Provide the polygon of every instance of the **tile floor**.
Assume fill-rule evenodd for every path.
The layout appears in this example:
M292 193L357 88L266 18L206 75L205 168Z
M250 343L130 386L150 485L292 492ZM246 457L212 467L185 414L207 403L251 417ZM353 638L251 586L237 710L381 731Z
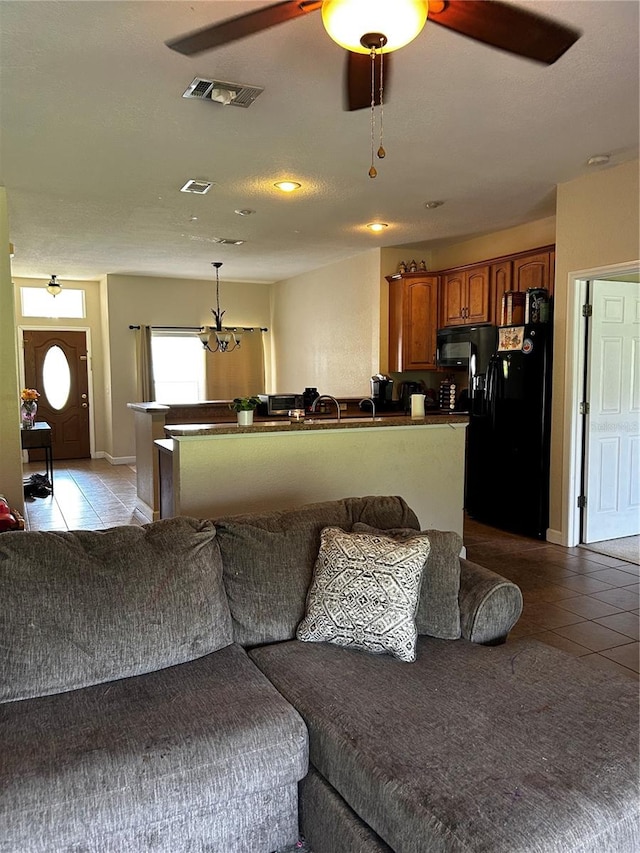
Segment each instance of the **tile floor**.
M509 578L522 589L524 601L524 612L509 637L532 637L580 657L591 664L638 678L640 637L639 594L640 567L622 560L588 551L580 547L566 548L504 532L466 518L464 536L468 558Z
M510 636L515 637L531 636L580 657L594 665L619 672L638 679L640 629L639 590L640 568L634 564L579 548L566 548L500 531L467 518L465 525L465 542L468 558L512 579L523 590L524 612ZM57 462L54 477L54 496L39 499L26 503L25 518L27 529L42 530L98 529L124 524L143 524L148 520L136 510L136 475L133 466L111 466L105 459ZM42 463L25 465L25 475L42 472Z
M54 475L54 495L47 498L37 498L31 502L25 500L25 525L28 530L104 529L108 527L126 524L144 524L149 520L136 510L136 474L134 468L126 465L113 466L103 459L55 462ZM33 473L44 473L43 463L29 463L24 466L25 480Z

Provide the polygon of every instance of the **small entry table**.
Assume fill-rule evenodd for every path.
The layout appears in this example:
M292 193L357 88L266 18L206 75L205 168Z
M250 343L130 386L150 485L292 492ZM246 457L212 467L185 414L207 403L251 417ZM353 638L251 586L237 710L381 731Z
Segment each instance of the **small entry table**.
M28 450L43 449L45 454L45 461L46 475L51 485L51 492L53 495L53 466L52 443L52 427L46 422L36 422L31 429L25 429L21 428L21 445L23 450Z

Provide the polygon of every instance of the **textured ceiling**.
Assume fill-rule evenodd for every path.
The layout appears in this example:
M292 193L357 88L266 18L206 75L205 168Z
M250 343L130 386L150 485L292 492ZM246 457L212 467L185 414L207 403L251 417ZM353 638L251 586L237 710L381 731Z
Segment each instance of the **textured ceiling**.
M614 164L638 157L639 3L618 0L518 3L579 27L585 34L554 66L546 67L499 52L428 23L417 40L394 55L393 77L384 111L385 160L378 162L378 178L368 178L370 134L368 111L348 113L341 108L345 53L325 35L319 12L190 59L166 48L165 40L266 3L231 0L216 2L1 0L0 5L0 183L7 188L11 240L16 246L13 275L94 278L109 273L211 278L210 261L223 260L227 279L273 282L378 247L462 239L554 214L556 185L586 173L589 155L609 152ZM195 76L263 86L265 90L248 110L180 97ZM189 178L212 180L216 185L203 197L178 192ZM300 181L304 188L288 197L274 190L273 182L286 176ZM363 226L377 218L390 224L384 234L375 237ZM215 236L247 240L242 246L220 246L212 241ZM443 199L446 205L429 212L423 202ZM233 213L241 207L257 211L247 218Z

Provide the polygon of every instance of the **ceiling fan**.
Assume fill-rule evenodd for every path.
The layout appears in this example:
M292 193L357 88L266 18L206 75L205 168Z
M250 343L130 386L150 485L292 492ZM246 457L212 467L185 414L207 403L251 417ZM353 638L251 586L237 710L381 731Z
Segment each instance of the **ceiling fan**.
M167 47L189 56L212 49L321 9L323 22L330 36L349 51L347 69L347 102L349 110L369 108L372 102L371 81L372 54L388 53L406 44L419 34L428 16L430 21L495 48L549 65L561 57L581 35L578 30L538 14L497 0L372 0L285 0L236 16L167 42ZM410 32L396 37L395 32L406 18ZM333 32L345 23L351 28L348 34ZM388 80L390 56L384 58L385 74ZM373 12L372 22L367 16Z

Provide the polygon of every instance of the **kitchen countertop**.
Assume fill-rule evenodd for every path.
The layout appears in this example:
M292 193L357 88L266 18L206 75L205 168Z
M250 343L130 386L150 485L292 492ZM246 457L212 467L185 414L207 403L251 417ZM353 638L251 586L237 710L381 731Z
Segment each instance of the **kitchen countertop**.
M165 434L170 438L178 437L211 436L239 434L257 434L269 432L292 432L326 430L425 426L451 424L468 424L468 414L439 412L427 415L423 418L415 418L399 415L386 415L373 419L369 417L344 417L339 421L334 418L319 417L309 418L304 421L291 423L286 418L268 421L257 421L251 426L240 426L236 423L202 424L179 424L164 426Z

